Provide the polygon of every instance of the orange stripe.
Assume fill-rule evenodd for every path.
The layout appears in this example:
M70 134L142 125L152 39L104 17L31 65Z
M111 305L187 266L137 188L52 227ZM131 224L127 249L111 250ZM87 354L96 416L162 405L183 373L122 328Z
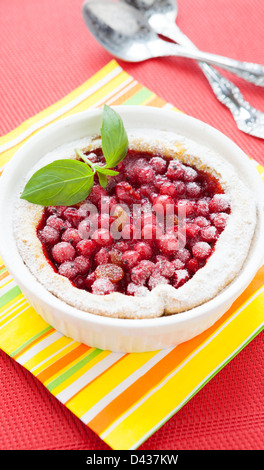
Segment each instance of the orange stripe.
M263 286L264 267L262 267L248 287L227 312L210 328L193 339L179 345L174 349L164 358L149 370L145 375L141 377L128 388L124 391L110 403L94 418L88 423L89 427L93 429L96 433L101 434L106 428L150 390L153 388L170 373L184 360L222 324L228 319L228 317L247 301L250 296L254 294L257 290Z
M100 378L104 373L108 371L122 360L129 354L126 354L123 356L114 363L111 365L97 376L86 385L79 390L65 402L64 401L65 406L67 404L81 392L86 388L90 386L93 382Z
M147 392L153 388L169 374L176 369L179 364L201 344L213 330L212 326L207 332L200 335L185 343L180 344L169 353L166 357L161 360L148 371L128 388L125 390L110 403L94 418L88 423L89 427L99 434L100 434L118 418L144 396Z
M47 380L61 369L62 369L68 365L79 357L85 354L91 348L83 344L80 344L80 345L70 352L52 364L44 370L35 376L42 382L44 382Z
M88 424L89 427L98 434L100 434L113 422L143 396L161 380L165 376L170 373L184 357L178 347L171 351L168 355L151 368L145 375L141 377L111 402L96 416Z
M4 264L1 264L0 266L0 270L4 268L5 268Z
M9 276L9 274L7 271L3 273L0 275L0 281Z

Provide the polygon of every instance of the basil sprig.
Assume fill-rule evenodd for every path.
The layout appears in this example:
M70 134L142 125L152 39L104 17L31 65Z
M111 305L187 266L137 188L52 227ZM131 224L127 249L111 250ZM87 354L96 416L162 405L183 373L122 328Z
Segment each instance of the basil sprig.
M59 205L70 206L78 203L85 199L90 193L94 184L94 177L96 173L100 184L104 189L107 184L107 176L113 176L119 173L112 169L125 158L128 148L128 138L121 118L116 111L105 105L103 111L101 132L102 148L106 163L104 166L91 162L87 156L79 149L76 149L76 154L83 161L68 159L57 160L45 166L34 173L27 183L21 196L21 198L35 204L46 206L55 206Z
M128 140L126 132L121 118L114 110L107 106L104 106L103 118L102 123L101 133L102 139L102 148L106 161L106 168L113 168L124 159L127 153L128 147Z
M21 198L33 203L46 206L61 205L72 205L76 204L87 197L92 188L94 180L94 175L89 166L75 160L62 159L53 162L47 165L36 172L27 183L21 196Z

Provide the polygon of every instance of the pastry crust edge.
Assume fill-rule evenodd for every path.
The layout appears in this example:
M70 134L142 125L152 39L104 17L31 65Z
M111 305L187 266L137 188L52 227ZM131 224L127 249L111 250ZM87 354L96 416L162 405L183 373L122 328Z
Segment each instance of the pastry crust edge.
M84 312L115 318L139 319L153 318L187 311L212 299L234 280L240 271L248 255L256 226L256 204L250 191L237 175L233 166L219 155L211 150L183 137L169 135L162 132L153 139L152 135L147 133L131 132L129 136L129 148L134 150L156 152L178 159L201 170L206 171L217 177L226 194L230 198L231 208L231 213L226 226L216 243L214 252L203 267L185 284L177 289L170 285L159 285L143 297L128 296L117 292L103 296L96 295L77 288L66 278L55 272L44 255L41 243L36 234L36 229L42 217L44 208L21 199L16 204L14 218L14 233L19 252L25 264L38 281L52 294L68 304ZM101 139L95 137L88 139L83 149L92 151L101 145ZM75 154L72 148L64 158L75 158Z

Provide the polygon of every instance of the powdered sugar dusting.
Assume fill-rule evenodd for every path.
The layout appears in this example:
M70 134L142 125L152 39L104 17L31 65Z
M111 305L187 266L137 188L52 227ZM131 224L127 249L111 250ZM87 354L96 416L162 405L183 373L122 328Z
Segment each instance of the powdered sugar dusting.
M226 194L220 195L214 200L219 217L226 203L231 205L231 216L219 218L219 224L227 224L217 241L214 252L205 265L187 282L176 289L167 283L167 278L163 275L157 283L157 276L152 275L151 264L146 268L146 279L151 292L144 286L138 286L132 281L130 288L134 290L134 298L117 292L108 292L106 283L98 282L98 289L105 289L105 297L78 289L66 278L59 275L49 266L43 253L41 244L36 235L36 227L43 213L43 208L21 200L17 204L14 220L14 229L18 247L24 262L39 281L52 293L67 303L87 312L119 318L151 318L186 311L211 299L234 279L239 272L247 256L256 225L256 207L250 191L238 177L232 165L210 149L179 135L155 130L155 138L150 130L130 130L128 134L131 149L142 151L151 151L175 158L200 170L208 172L217 177ZM31 174L44 165L58 158L74 158L74 147L96 149L101 145L100 139L88 138L61 147L51 152L41 159ZM190 185L190 190L194 190L195 169L190 169L185 177ZM175 283L180 282L185 270L180 268L175 275ZM71 266L68 264L64 268L71 276ZM204 250L200 246L201 256ZM184 256L184 248L181 255Z

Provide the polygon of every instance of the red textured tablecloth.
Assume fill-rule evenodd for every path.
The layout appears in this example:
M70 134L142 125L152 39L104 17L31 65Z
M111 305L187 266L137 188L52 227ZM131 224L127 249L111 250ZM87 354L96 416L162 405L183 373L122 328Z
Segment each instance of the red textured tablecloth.
M64 96L89 78L112 58L94 39L85 26L81 13L82 0L0 0L0 135L6 133L27 119ZM139 449L264 449L264 335L262 332L244 349L172 418ZM107 445L49 393L37 379L1 351L0 356L0 449L108 449ZM240 59L264 64L264 0L178 0L179 13L177 21L182 30L193 40L200 49ZM183 111L212 125L234 140L247 153L264 165L264 141L244 134L238 130L229 111L217 101L202 73L194 62L178 58L166 58L131 64L118 61L125 70L144 85ZM238 85L247 100L264 112L264 89L249 84L229 74L224 73Z

